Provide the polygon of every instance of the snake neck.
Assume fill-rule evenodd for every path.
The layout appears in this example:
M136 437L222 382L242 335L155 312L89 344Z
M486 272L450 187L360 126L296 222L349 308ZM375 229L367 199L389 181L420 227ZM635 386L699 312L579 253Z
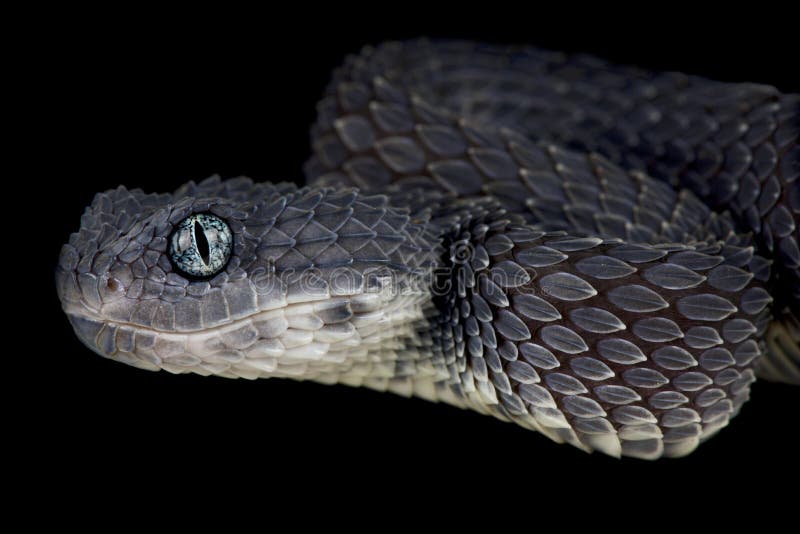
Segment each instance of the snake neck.
M483 244L488 235L514 228L525 232L524 218L507 212L495 198L483 197L456 199L451 195L411 190L387 194L390 205L407 207L410 223L419 226L419 233L428 236L429 261L424 269L398 277L396 273L373 283L373 307L365 311L381 318L375 322L356 325L361 344L342 348L333 359L337 364L316 375L307 373L302 377L327 384L340 383L444 402L461 407L468 407L506 419L503 411L493 410L487 400L462 389L463 375L470 366L464 344L465 322L469 315L469 293L474 287L477 274L489 267L489 257Z
M578 236L538 230L489 201L466 211L474 216L463 216L458 209L433 214L441 225L441 265L425 320L418 322L415 340L424 340L424 357L415 361L427 371L397 376L385 389L468 408L542 432L557 442L567 442L584 449L649 458L684 455L725 426L746 400L763 345L754 340L767 329L770 317L763 273L752 275L735 266L749 259L748 247L732 234L723 240L713 238L688 245L629 245L618 239ZM691 270L722 261L727 275L738 275L749 287L735 307L712 273L709 279ZM658 294L650 288L670 287L670 292Z

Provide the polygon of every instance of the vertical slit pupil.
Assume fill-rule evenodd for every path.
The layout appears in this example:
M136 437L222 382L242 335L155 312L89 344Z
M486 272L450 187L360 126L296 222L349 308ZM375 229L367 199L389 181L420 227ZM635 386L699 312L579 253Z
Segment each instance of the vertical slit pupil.
M194 226L194 232L197 250L205 265L209 265L209 244L202 226L199 221L195 221Z

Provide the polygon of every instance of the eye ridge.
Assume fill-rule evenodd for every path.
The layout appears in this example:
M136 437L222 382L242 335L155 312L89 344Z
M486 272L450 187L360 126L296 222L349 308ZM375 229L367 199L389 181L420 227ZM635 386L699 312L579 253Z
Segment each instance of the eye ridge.
M232 255L233 243L233 235L227 223L215 214L201 212L188 215L175 226L168 239L168 258L176 273L191 281L200 281L210 279L225 269Z

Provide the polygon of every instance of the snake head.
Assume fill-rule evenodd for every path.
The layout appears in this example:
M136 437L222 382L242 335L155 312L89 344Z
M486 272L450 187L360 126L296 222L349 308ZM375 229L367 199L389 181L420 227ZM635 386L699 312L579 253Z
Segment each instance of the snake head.
M81 341L98 354L145 369L233 377L302 376L330 382L352 370L359 357L366 358L379 339L410 334L410 324L424 316L423 291L414 289L412 281L429 271L435 249L423 223L410 221L407 212L389 207L385 196L362 196L355 189L299 188L291 184L256 184L245 178L223 181L214 176L198 184L190 182L171 194L150 194L122 187L98 194L82 216L80 230L63 246L56 272L58 293L68 318Z

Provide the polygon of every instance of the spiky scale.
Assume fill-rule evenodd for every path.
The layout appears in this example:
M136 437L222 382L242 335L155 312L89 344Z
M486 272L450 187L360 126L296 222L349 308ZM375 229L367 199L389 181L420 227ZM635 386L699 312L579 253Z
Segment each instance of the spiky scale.
M590 284L583 279L569 273L557 272L542 277L539 281L540 288L547 294L560 300L571 301L575 301L587 299L597 294L597 290Z
M588 347L582 337L573 330L560 325L547 325L542 328L539 333L542 340L551 348L569 354L576 354L587 351Z
M588 276L600 279L611 279L624 277L636 272L636 268L621 260L609 256L599 255L580 259L575 263L575 267L582 273Z
M603 338L597 342L597 350L600 355L606 359L612 362L625 365L629 365L644 361L646 357L638 346L624 339L618 338Z
M616 306L622 310L630 312L641 313L647 313L667 308L669 305L658 293L642 285L617 286L608 292L608 299Z
M650 358L660 367L669 370L684 370L696 366L697 362L691 354L686 350L680 347L672 345L665 345L657 349L651 353Z
M611 333L626 329L626 326L620 319L610 312L601 308L587 307L580 307L572 310L569 314L570 319L578 326L584 330L594 333L605 334Z
M553 354L550 350L538 344L526 342L521 344L519 350L525 360L536 367L547 370L555 368L560 366L560 362Z
M669 410L690 402L690 399L685 394L675 391L660 391L655 393L649 397L648 402L653 408L660 410Z
M593 391L597 397L606 402L614 404L627 404L641 400L641 396L633 389L619 385L602 385L594 388Z
M517 294L512 297L512 305L516 312L527 318L538 321L547 322L553 321L561 319L561 315L557 308L545 300L534 295L524 294Z
M589 392L588 391L582 382L572 376L558 372L554 372L545 375L545 382L551 390L564 395L577 395Z
M570 367L575 374L580 377L588 380L597 381L602 381L615 376L615 373L604 363L594 358L581 356L569 359Z

